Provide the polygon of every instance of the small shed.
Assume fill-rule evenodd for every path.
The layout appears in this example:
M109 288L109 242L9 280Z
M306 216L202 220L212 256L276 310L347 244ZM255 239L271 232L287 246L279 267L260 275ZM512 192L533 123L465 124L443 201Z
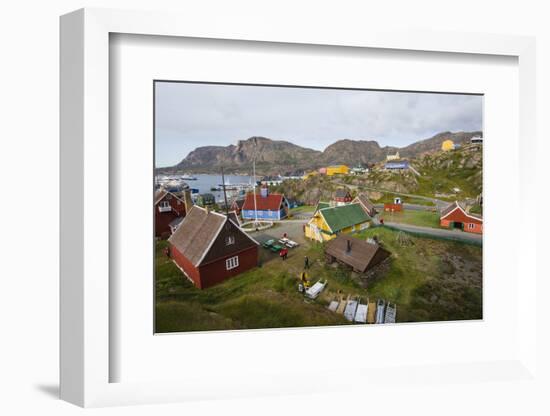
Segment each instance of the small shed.
M356 272L361 273L365 273L381 263L392 254L383 248L377 242L369 242L346 235L341 234L327 243L325 247L325 258L328 263L332 263L335 261L350 267Z
M334 197L334 201L335 201L337 205L341 205L346 204L351 202L353 198L348 190L343 188L340 188L336 190Z
M402 212L403 210L403 205L402 201L400 197L395 197L393 203L385 203L384 206L384 211L387 212Z

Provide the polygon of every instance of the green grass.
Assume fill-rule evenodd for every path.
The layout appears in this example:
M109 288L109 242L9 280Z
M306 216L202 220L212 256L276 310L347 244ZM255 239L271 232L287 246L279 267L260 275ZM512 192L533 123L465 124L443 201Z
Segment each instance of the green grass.
M449 319L473 319L481 317L481 248L458 243L411 236L412 245L403 247L396 240L397 232L383 227L376 227L355 235L361 238L376 235L392 254L389 266L379 269L379 274L365 287L357 277L344 267L325 264L323 244L317 243L307 243L290 251L288 260L284 262L276 255L261 248L261 266L237 276L209 289L199 290L188 281L170 259L162 253L167 243L163 240L156 243L156 332L164 332L316 326L348 324L343 317L327 310L326 306L334 297L351 295L374 300L380 297L398 304L397 322ZM311 267L308 274L311 281L328 280L327 288L316 301L306 300L297 290L298 278L303 266L303 257L307 254L310 259ZM450 266L449 258L456 262L460 258L459 266Z
M410 236L411 246L401 246L396 239L398 232L382 227L378 227L361 233L361 237L376 235L386 248L393 253L391 266L385 275L375 279L367 288L371 297L386 299L396 303L398 308L397 320L401 322L406 321L423 321L477 319L481 318L481 264L482 248L475 245Z
M314 211L316 207L317 206L309 205L303 205L298 207L290 209L290 214L294 215L302 213L309 213Z
M439 213L435 212L426 211L422 211L408 210L406 209L402 212L396 212L392 213L384 212L380 213L380 217L384 219L387 222L391 222L407 224L425 227L440 228Z

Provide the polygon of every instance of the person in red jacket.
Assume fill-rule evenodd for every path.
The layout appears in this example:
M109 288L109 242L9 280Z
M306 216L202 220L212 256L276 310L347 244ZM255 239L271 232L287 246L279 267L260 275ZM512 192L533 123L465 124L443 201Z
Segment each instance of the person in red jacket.
M283 261L287 259L288 254L288 250L287 248L283 248L279 253L280 257L284 260Z

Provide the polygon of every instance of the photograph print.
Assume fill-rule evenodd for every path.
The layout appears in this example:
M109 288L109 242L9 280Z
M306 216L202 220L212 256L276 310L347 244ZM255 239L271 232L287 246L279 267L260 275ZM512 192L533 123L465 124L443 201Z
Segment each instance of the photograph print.
M366 325L483 319L482 307L483 169L483 94L445 93L171 81L154 81L154 155L155 333L355 325Z

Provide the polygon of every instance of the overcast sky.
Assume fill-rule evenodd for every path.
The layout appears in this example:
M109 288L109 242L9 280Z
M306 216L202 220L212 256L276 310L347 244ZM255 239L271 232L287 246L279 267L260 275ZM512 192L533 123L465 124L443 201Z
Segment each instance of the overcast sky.
M466 95L320 89L199 84L156 82L156 116L155 125L156 167L170 166L179 162L191 151L198 146L235 144L239 140L255 136L262 136L278 140L286 140L305 147L322 150L338 139L377 140L381 146L388 145L401 147L444 131L473 131L482 129L482 96Z

